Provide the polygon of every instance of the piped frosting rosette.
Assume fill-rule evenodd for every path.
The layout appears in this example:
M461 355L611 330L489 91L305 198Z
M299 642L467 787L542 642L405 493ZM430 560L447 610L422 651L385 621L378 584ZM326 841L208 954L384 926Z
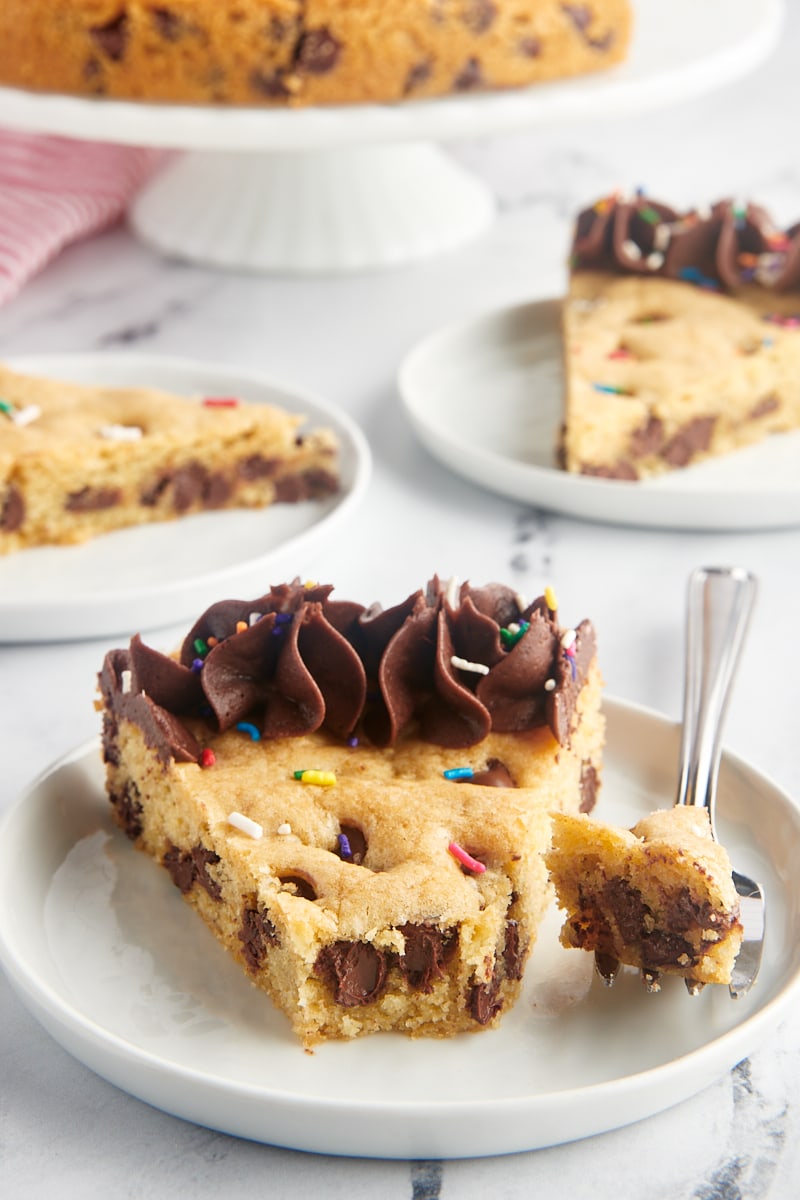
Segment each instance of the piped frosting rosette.
M776 292L789 292L800 288L800 223L781 231L764 207L724 198L708 208L681 212L639 193L631 197L616 193L602 199L580 213L575 225L570 262L573 269L588 269L663 276L733 293L753 284Z
M99 682L113 719L128 718L138 724L164 760L199 761L202 751L186 720L203 719L220 732L247 720L262 738L294 737L324 729L336 737L364 736L376 746L391 746L407 731L435 744L458 749L478 743L492 731L508 733L548 725L559 742L566 743L579 691L595 654L595 631L588 620L569 630L560 630L554 610L543 595L529 605L504 584L444 586L437 578L390 609L330 599L330 585L283 584L253 601L224 600L207 609L188 633L176 658L163 654L134 637L128 648L112 651L106 658Z

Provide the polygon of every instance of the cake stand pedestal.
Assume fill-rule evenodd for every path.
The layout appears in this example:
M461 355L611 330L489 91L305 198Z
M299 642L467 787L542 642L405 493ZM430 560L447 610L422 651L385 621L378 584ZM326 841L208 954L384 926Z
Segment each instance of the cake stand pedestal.
M187 151L147 184L131 207L130 222L138 235L165 255L236 269L278 273L347 272L404 263L449 250L481 233L493 220L494 204L488 189L433 144L573 121L620 117L687 100L737 80L763 62L777 43L783 22L784 0L670 0L634 0L634 39L628 60L618 68L595 75L519 90L390 105L338 106L297 110L149 104L28 93L0 87L0 124L52 134Z
M494 201L488 188L432 144L412 142L399 144L354 146L303 151L277 151L263 154L191 152L172 163L143 190L130 209L129 220L137 235L164 254L223 267L280 273L332 273L387 267L445 251L473 238L493 223Z

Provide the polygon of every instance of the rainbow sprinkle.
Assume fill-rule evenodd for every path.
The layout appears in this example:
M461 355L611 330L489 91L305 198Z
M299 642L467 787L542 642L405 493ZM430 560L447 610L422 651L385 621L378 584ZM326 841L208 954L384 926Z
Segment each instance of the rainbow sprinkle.
M448 851L465 867L469 870L477 874L483 873L486 869L486 865L473 857L457 843L455 841L451 841L448 846Z
M552 613L556 612L558 608L558 603L556 594L553 588L549 585L544 588L544 598L549 611Z
M630 390L622 386L606 384L595 382L592 385L594 390L601 393L628 396L633 395Z
M339 852L342 859L351 860L353 859L352 850L347 835L343 833L338 833L337 838L339 848Z
M334 786L337 782L335 774L333 772L310 769L305 769L293 771L293 778L305 784L314 784L320 786Z
M490 668L484 664L476 663L462 658L456 655L452 655L450 660L451 664L454 668L482 675L488 675L490 672Z
M252 723L243 721L236 724L236 729L249 735L252 741L259 741L261 737L260 730Z
M522 637L530 627L530 623L521 619L519 622L513 622L509 626L500 629L500 635L502 643L509 649L513 647Z
M231 408L238 407L240 402L238 398L230 396L223 396L219 397L205 397L202 402L203 406L213 408Z
M443 777L447 780L453 781L470 780L473 778L474 774L473 768L470 767L449 768L443 771Z
M205 748L202 752L200 758L200 766L205 769L215 765L216 761L216 756L213 750L209 748Z

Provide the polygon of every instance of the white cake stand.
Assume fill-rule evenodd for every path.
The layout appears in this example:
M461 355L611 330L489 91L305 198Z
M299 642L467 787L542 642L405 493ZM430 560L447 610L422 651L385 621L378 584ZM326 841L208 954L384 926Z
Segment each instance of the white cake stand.
M692 98L737 79L759 65L775 47L783 21L784 0L636 0L634 44L627 63L604 74L516 91L383 106L347 106L291 111L134 103L76 98L0 89L0 124L20 129L184 151L138 195L129 217L138 236L166 255L219 266L263 272L309 273L346 272L402 263L450 249L476 236L492 222L495 204L488 189L432 143L577 120L625 115Z

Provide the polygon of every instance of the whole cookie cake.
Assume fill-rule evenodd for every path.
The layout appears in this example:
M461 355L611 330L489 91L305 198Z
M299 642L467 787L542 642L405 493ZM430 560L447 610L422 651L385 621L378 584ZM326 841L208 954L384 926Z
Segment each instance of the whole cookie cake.
M396 101L478 90L517 87L604 69L623 60L629 47L631 16L629 0L426 0L180 0L4 0L0 8L0 83L16 87L89 96L154 101L252 105L306 105Z
M541 917L553 898L545 864L553 812L590 811L599 785L604 731L594 629L588 620L562 628L552 592L529 604L506 586L444 585L436 580L390 608L331 599L331 587L293 581L250 601L220 601L201 615L173 657L146 646L139 637L107 656L99 677L107 787L114 817L133 842L168 871L177 889L287 1018L304 1046L383 1030L438 1037L488 1028L515 1002Z
M781 230L762 206L727 199L704 210L679 211L639 193L634 196L608 195L583 211L576 222L571 254L569 287L563 310L565 408L560 450L564 467L570 472L621 480L644 479L734 451L800 425L800 225Z

